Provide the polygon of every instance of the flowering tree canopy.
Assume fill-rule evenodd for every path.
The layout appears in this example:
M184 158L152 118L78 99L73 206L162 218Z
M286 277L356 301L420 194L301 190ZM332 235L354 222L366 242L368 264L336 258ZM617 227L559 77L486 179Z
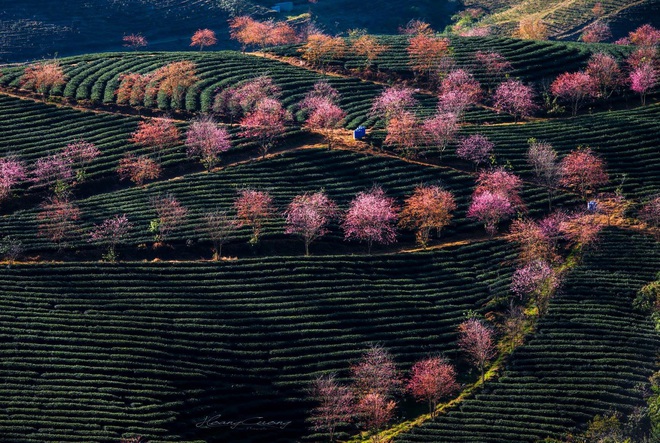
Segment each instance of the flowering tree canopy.
M322 191L312 194L304 194L296 196L290 204L284 214L286 221L285 234L298 234L303 238L305 245L305 254L309 256L309 246L311 242L327 233L327 226L330 221L338 216L338 209L335 203Z
M265 157L269 150L275 143L278 138L284 135L286 131L285 123L292 118L290 113L284 108L279 100L271 98L266 98L259 102L253 111L248 114L241 120L240 124L242 128L241 136L255 139L259 145L263 157Z
M476 61L483 65L486 70L489 74L501 77L513 70L512 65L506 58L499 53L490 51L477 51L475 54Z
M647 92L654 88L658 82L658 77L657 72L652 63L642 63L630 73L629 80L631 89L639 94L643 105L645 105Z
M497 224L502 220L508 218L513 215L515 211L509 199L503 195L487 191L477 195L473 195L472 201L467 213L467 217L476 219L483 223L485 228L489 235L494 235L497 231Z
M598 157L594 155L590 147L585 149L577 149L568 154L561 162L559 166L559 184L575 191L585 200L590 193L596 191L598 187L607 183L608 179L604 161Z
M124 238L128 235L133 226L129 221L125 214L123 215L116 215L113 217L105 220L99 225L95 225L90 234L90 241L104 243L108 244L108 251L105 257L110 261L114 262L116 259L116 246L121 243Z
M275 214L275 210L272 198L268 192L251 189L241 189L234 203L234 206L237 212L237 217L239 222L239 226L250 226L253 230L253 234L250 241L251 244L256 244L259 240L263 224Z
M222 152L225 152L231 148L231 144L229 132L224 127L220 127L212 118L207 116L198 118L192 121L186 134L186 139L187 153L189 157L199 157L201 162L209 172L217 163L219 156Z
M217 44L217 39L214 31L207 29L199 29L194 33L192 37L190 46L198 46L201 52L205 46L212 46Z
M481 163L485 163L491 156L494 148L494 144L488 138L481 134L475 134L462 139L459 143L459 145L456 151L457 156L463 159L474 162L477 166Z
M400 225L404 227L415 229L417 241L425 248L428 243L431 231L435 229L439 235L440 231L449 223L452 217L452 213L456 208L456 204L452 193L437 186L418 186L411 197L407 198L400 214Z
M436 37L431 35L423 34L418 34L410 38L407 50L410 64L415 75L422 75L431 80L433 74L440 72L446 72L451 65L451 49L449 39Z
M65 197L53 197L41 204L41 211L36 215L39 222L39 235L44 237L61 247L65 241L73 237L77 231L76 221L80 218L80 210L77 205L70 201Z
M368 251L371 252L371 247L374 242L385 244L394 243L396 240L396 233L394 225L397 218L394 202L392 198L386 196L383 190L378 187L374 187L371 191L359 193L352 201L346 214L343 224L346 239L350 239L354 238L361 241L366 241L368 245Z
M136 156L130 153L120 160L118 169L117 170L121 180L129 179L139 186L142 186L146 180L155 179L159 177L162 171L160 164L156 161L147 156Z
M152 220L150 227L150 231L156 234L156 241L164 241L169 234L184 224L188 211L178 200L174 195L167 193L168 194L153 196L150 200L151 205L157 215L156 219Z
M336 428L340 425L350 423L354 418L354 396L350 388L343 386L338 383L334 374L324 376L320 376L314 380L311 391L312 397L318 404L312 411L311 417L315 430L326 430L330 435L330 441L333 442Z
M412 367L410 380L408 381L407 388L418 401L427 401L429 406L429 411L433 416L439 400L450 395L459 390L459 386L456 380L456 372L453 366L444 359L437 357L433 357L418 362Z
M467 354L470 361L480 369L481 373L482 383L484 380L484 371L486 363L496 356L496 344L494 338L494 331L478 319L472 318L459 325L459 338L458 343L460 348Z
M480 102L482 94L481 86L470 73L462 69L459 69L451 71L441 82L439 101L438 105L440 110L455 113L461 115L470 105L474 105Z
M21 181L27 179L27 171L23 163L14 157L8 157L4 158L0 158L0 203L9 197L15 186Z
M26 67L23 74L20 79L21 88L31 89L37 92L41 93L45 96L52 88L65 84L66 77L60 64L56 59L52 61L46 61L35 63Z
M505 112L513 115L517 119L531 116L536 107L533 101L533 91L531 87L523 84L519 80L510 79L500 84L493 95L494 108L499 112Z
M123 46L131 49L136 50L143 47L147 47L148 43L146 38L140 34L129 34L131 35L126 35L122 37L123 42Z
M596 53L591 56L585 72L590 76L599 92L600 97L605 98L609 98L616 88L623 83L623 75L616 59L610 55L605 53Z
M597 93L597 86L591 76L582 71L573 73L563 73L554 80L550 88L552 94L557 97L568 102L571 108L574 117L586 98L595 96Z
M167 118L159 118L139 122L137 130L131 134L130 142L145 147L150 148L160 159L163 150L174 146L179 143L180 135L179 131L172 120Z
M387 120L399 115L405 111L409 111L418 104L417 100L414 97L414 91L410 88L397 86L393 86L383 90L373 103L371 113Z
M218 260L222 255L222 247L234 234L239 227L239 223L236 217L232 216L226 211L217 210L205 214L203 230L206 235L208 235L213 243L214 260Z
M602 42L611 38L612 37L612 33L609 25L601 20L597 20L585 28L583 32L580 36L580 40L587 43L593 43Z

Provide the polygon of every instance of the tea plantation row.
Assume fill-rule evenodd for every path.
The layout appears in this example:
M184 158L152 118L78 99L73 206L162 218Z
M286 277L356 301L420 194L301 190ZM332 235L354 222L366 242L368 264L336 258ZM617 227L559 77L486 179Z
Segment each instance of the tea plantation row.
M474 55L477 51L490 51L497 52L504 56L513 66L512 76L521 78L526 83L539 81L545 78L551 79L564 72L583 68L591 54L597 50L611 53L621 59L631 50L625 47L612 45L588 45L572 43L524 40L500 37L459 37L451 36L453 56L457 66L471 71L482 84L488 87L495 85L498 80L486 72L484 66L475 60ZM375 60L374 65L376 69L408 77L412 76L407 49L409 40L407 36L385 36L378 36L379 43L386 45L388 49ZM331 63L347 69L361 67L365 60L348 52L347 56ZM276 55L300 57L299 45L289 45L266 50Z
M382 86L354 78L342 78L334 76L326 76L301 68L267 58L227 51L201 53L195 52L134 53L103 53L64 58L60 60L68 79L65 85L53 89L50 94L82 101L110 104L115 103L115 92L119 85L119 75L130 72L149 73L173 61L188 60L196 63L199 80L188 89L181 104L174 102L162 95L145 97L144 106L163 110L182 109L192 112L207 112L211 109L216 91L254 78L260 75L268 75L283 89L282 102L293 112L297 111L296 105L317 81L326 80L339 91L342 97L339 104L348 114L344 122L346 127L353 129L360 125L372 125L377 120L368 115L374 98L382 91ZM508 121L508 117L483 109L475 109L467 112L466 120L474 123L485 122ZM22 67L4 68L4 75L0 77L0 86L20 87L20 77L23 71ZM429 114L434 111L436 102L432 97L419 95L422 100L421 112Z
M82 232L76 235L79 240L71 242L71 246L85 247L87 237L83 233L95 223L99 223L115 214L126 214L136 228L126 243L133 245L153 240L147 230L150 220L157 216L149 204L149 197L171 192L191 212L184 227L173 234L169 240L179 241L199 239L206 240L200 230L203 226L203 213L218 207L231 210L238 190L243 187L252 187L269 191L282 212L294 196L306 192L314 192L324 189L344 210L355 195L377 184L401 203L420 184L440 184L455 193L458 206L452 225L443 232L443 238L458 233L467 233L480 228L477 223L466 219L465 215L474 184L473 176L446 168L433 168L412 164L396 159L359 154L347 151L331 151L324 149L305 149L255 163L241 165L217 172L189 174L181 178L154 183L144 188L131 188L95 195L78 201L82 214ZM54 245L39 237L35 209L17 211L0 219L0 233L20 239L29 250L52 249ZM540 215L547 207L545 192L538 187L526 186L522 195L533 215ZM283 220L279 218L264 227L265 238L283 237ZM335 225L326 240L341 243L342 231ZM575 198L564 195L557 200L566 203L576 203ZM245 227L239 234L239 241L247 241L249 233ZM412 235L407 234L403 239L412 241Z
M153 441L278 442L295 440L310 432L306 421L309 402L305 391L314 377L328 371L339 371L344 378L349 362L356 361L370 343L380 343L391 351L402 370L429 353L443 353L457 361L456 329L468 309L484 312L484 304L493 298L507 296L511 268L499 265L512 257L509 246L501 242L485 242L436 252L379 257L339 256L311 258L260 258L215 264L205 263L47 264L14 266L0 272L0 378L0 434L6 443L89 442L116 443L123 433L144 435ZM293 423L273 432L231 430L225 427L204 430L195 426L207 417L222 414L222 420L243 420L256 416Z
M644 404L643 391L649 387L648 377L654 372L660 339L650 319L631 308L636 291L649 282L660 267L660 247L651 238L612 229L607 231L598 247L589 253L578 268L570 272L560 293L551 303L548 314L540 322L538 330L528 343L515 351L502 377L450 412L395 440L401 443L426 442L533 442L549 437L559 438L576 426L583 426L596 415L620 411L625 419Z

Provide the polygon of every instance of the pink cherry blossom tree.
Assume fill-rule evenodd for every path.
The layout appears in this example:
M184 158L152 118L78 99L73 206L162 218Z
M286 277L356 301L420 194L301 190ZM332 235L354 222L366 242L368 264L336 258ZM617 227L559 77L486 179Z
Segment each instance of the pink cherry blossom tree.
M590 148L574 150L561 160L559 167L559 184L573 190L586 200L589 194L596 191L599 186L605 185L608 181L608 177L603 160L596 156Z
M76 180L80 182L86 177L86 169L92 161L102 154L95 144L81 140L68 144L62 152L63 157L70 160L73 166L77 167L76 174Z
M275 210L272 198L268 192L251 189L243 189L239 191L238 196L234 203L234 206L237 212L237 217L239 222L239 226L248 226L252 228L253 233L249 243L253 245L258 243L262 230L263 224L274 216Z
M147 39L140 34L131 34L123 36L122 40L123 42L123 46L135 50L145 47L148 45Z
M320 81L315 83L312 89L305 96L299 105L300 109L307 110L315 108L319 98L329 100L336 105L341 97L336 88L335 88L326 81Z
M76 223L80 216L80 210L77 205L65 197L54 196L48 199L40 206L41 210L37 215L37 219L39 223L39 235L48 239L55 244L61 249L64 245L66 241L74 237L78 230Z
M263 159L274 145L277 139L283 136L286 131L285 123L291 119L290 113L284 108L279 100L267 98L257 104L254 110L248 114L241 120L240 124L243 129L240 134L244 137L255 139L259 145Z
M600 20L596 20L584 29L584 32L580 36L580 40L586 43L595 43L602 42L611 38L612 34L610 27L608 24Z
M360 241L366 241L368 245L368 253L370 253L373 242L384 244L388 244L396 242L396 234L395 225L397 217L394 199L386 196L383 190L379 187L374 187L371 191L359 193L352 201L346 214L343 224L345 235L345 239L349 240L354 238Z
M351 367L351 371L355 390L358 397L363 397L370 393L376 393L387 398L400 391L403 386L403 381L392 356L386 349L379 345L372 345L363 355L359 362Z
M104 243L108 245L107 253L104 255L104 259L114 263L117 259L116 248L130 232L133 226L129 221L125 214L121 215L116 215L113 217L105 220L99 225L95 225L91 232L89 241L93 242Z
M649 24L644 24L629 34L629 39L632 44L644 47L650 47L657 46L660 42L660 31Z
M456 155L460 158L473 162L475 164L475 168L479 166L479 164L487 162L493 152L494 144L488 138L481 134L475 134L462 139L459 143L459 145L456 151Z
M360 398L355 407L355 412L363 424L364 428L373 433L375 433L382 428L394 418L394 411L396 407L396 402L392 400L388 400L385 396L377 392L371 392Z
M500 84L493 95L493 102L495 109L499 112L505 112L514 116L516 122L521 118L525 118L531 116L533 112L537 107L533 100L534 94L531 86L524 85L520 80L509 79Z
M151 221L149 231L155 234L155 240L163 243L169 234L183 225L188 214L188 210L182 205L174 195L167 193L166 194L153 196L150 200L151 205L156 214L156 218Z
M418 102L414 97L414 91L406 87L394 86L386 89L376 98L372 106L371 113L385 119L386 121L390 119L394 116L399 115L405 111L409 111L416 106L417 106Z
M631 89L640 95L642 105L645 105L646 101L646 96L649 91L655 87L658 82L658 77L657 72L652 63L642 63L630 73L629 80Z
M544 289L555 289L559 283L555 272L552 268L549 263L543 260L536 260L526 264L515 271L512 277L511 289L513 293L522 299Z
M449 143L455 139L459 128L458 115L453 113L445 113L439 112L434 116L424 121L420 133L421 142L424 146L433 147L442 155Z
M400 214L400 226L415 229L417 242L425 248L428 243L431 231L435 229L439 237L441 231L450 221L452 217L452 212L456 209L456 205L454 197L452 193L437 186L418 186L414 191L413 195L406 199L404 206Z
M222 256L222 246L232 238L239 227L239 222L235 216L231 216L227 211L219 210L215 210L204 215L204 224L202 229L204 233L209 236L213 244L213 260L219 260Z
M523 185L522 180L516 175L507 171L503 168L498 168L481 172L476 180L477 184L475 191L475 195L488 191L492 193L500 194L506 197L516 209L520 210L524 209L524 203L520 195Z
M493 329L487 326L481 321L475 318L464 321L459 327L459 338L458 342L459 346L467 355L470 362L479 368L481 375L481 381L484 382L485 365L496 356L497 351Z
M162 151L168 148L175 146L179 143L180 136L179 131L172 120L168 118L158 118L139 122L137 130L131 134L129 142L151 149L157 155L159 162L162 156Z
M550 219L545 219L545 224L538 223L529 219L522 218L512 221L507 240L516 244L519 248L519 261L524 264L527 264L541 260L549 262L559 261L559 257L555 251L557 232L553 232L547 228L553 225L548 224Z
M340 385L337 381L334 373L326 376L320 376L314 380L311 390L311 396L318 404L312 411L311 418L315 430L320 430L329 432L330 442L335 442L335 434L337 427L354 421L354 397L353 393L349 387Z
M305 124L307 128L321 132L328 143L328 148L331 150L336 131L341 128L341 124L346 117L346 113L329 98L318 98L313 100L308 100L310 112Z
M623 75L616 59L610 55L605 53L597 53L592 55L588 62L587 67L585 72L592 78L599 91L600 98L609 98L612 94L623 82Z
M528 140L529 146L526 155L527 162L533 169L537 182L546 189L548 197L548 207L551 209L553 194L559 178L559 169L557 152L554 149L551 144L544 142L540 142L533 138Z
M429 411L434 417L437 404L441 399L450 395L459 390L459 386L456 380L456 372L454 367L445 359L438 357L433 357L418 362L412 367L410 378L407 384L408 391L419 401L426 401L429 407Z
M598 240L598 236L604 225L597 219L596 214L584 212L577 212L563 218L560 222L559 229L563 237L567 240L569 244L583 250L594 244Z
M441 111L454 113L460 116L470 106L479 103L482 95L482 90L478 81L469 73L462 69L457 69L447 74L441 83L438 107Z
M514 272L511 285L511 291L521 299L528 297L533 297L540 316L544 315L547 308L547 303L554 292L559 285L560 281L556 273L547 262L540 260L536 260L525 265Z
M595 83L591 76L584 72L569 73L567 72L560 75L554 80L550 87L551 93L558 98L567 102L570 104L573 117L577 112L587 98L594 97L597 93L597 88Z
M313 241L327 233L327 226L329 222L337 217L339 213L337 205L322 191L312 194L306 193L295 197L288 207L284 214L286 223L285 234L294 234L302 236L305 246L305 255L309 257L309 245Z
M12 192L16 185L27 178L27 171L23 163L15 157L9 156L11 157L0 158L0 203L10 197Z
M400 152L402 156L411 158L416 156L420 144L421 138L419 135L420 130L419 123L416 117L412 112L402 111L387 120L386 128L387 134L384 143L387 146L394 146Z
M75 176L71 159L66 157L60 153L38 159L33 167L32 176L33 182L38 186L42 186L49 187L57 196L63 196L71 186Z
M211 117L206 116L193 120L188 129L186 136L187 155L190 157L198 157L208 172L218 163L220 154L227 151L231 148L231 144L229 132L224 127L220 127Z
M158 178L162 171L160 164L158 162L147 156L136 156L131 153L129 153L120 160L117 170L121 180L129 179L139 186L142 186L146 180L150 180Z
M477 51L475 54L476 61L482 65L488 73L498 78L502 77L513 70L511 63L503 56L499 53L490 51Z
M498 193L494 193L486 191L477 195L473 195L472 201L467 213L467 218L473 218L483 223L488 234L492 236L497 232L497 224L501 221L510 217L515 213L513 206L507 197Z
M191 38L191 47L196 46L200 48L201 52L205 46L212 46L217 44L217 39L214 31L207 29L200 29L195 32Z

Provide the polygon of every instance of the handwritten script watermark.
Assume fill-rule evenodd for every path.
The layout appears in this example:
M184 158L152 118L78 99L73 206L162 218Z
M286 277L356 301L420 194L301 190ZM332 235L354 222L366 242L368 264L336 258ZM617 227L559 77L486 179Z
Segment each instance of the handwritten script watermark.
M213 416L207 416L200 422L196 423L196 427L201 429L224 428L246 430L263 430L284 429L292 423L291 421L280 421L268 420L263 417L253 417L237 420L232 420L222 419L221 413Z

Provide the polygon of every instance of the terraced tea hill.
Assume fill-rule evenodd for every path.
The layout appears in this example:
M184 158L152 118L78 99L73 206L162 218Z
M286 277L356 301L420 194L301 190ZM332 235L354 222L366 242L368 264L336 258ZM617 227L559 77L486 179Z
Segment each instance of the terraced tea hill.
M189 88L181 105L162 95L145 97L144 106L161 110L182 109L192 112L207 112L211 109L216 91L251 79L260 75L269 75L283 89L282 102L293 112L297 111L296 105L317 81L326 80L339 91L342 97L339 105L348 113L344 123L347 128L354 128L362 124L370 126L377 120L368 115L374 98L382 91L383 86L353 78L343 78L335 76L327 76L267 58L226 51L204 53L186 52L150 53L116 53L96 54L65 58L60 60L68 79L65 85L53 89L50 94L83 102L114 104L120 74L131 72L148 73L174 61L187 60L195 62L200 80ZM474 123L485 122L507 121L508 117L483 109L467 112L466 120ZM0 86L18 87L23 67L4 68L4 75L0 77ZM429 96L420 95L421 103L420 112L429 114L435 111L436 100Z
M169 192L173 193L191 213L185 226L171 236L172 240L182 242L187 239L205 240L198 228L203 226L202 214L218 206L230 210L239 188L252 187L269 190L274 198L276 206L283 211L294 196L307 191L314 192L323 189L344 209L355 195L378 184L390 195L402 202L421 183L439 183L456 194L458 208L451 226L442 232L444 238L459 233L465 233L478 228L478 224L465 218L468 202L474 185L473 176L446 168L433 168L408 163L401 160L342 151L329 151L325 149L304 149L280 155L272 159L236 166L212 174L200 173L187 175L181 178L151 184L145 188L131 188L93 196L78 201L82 213L81 234L84 240L71 242L71 247L86 247L86 232L92 225L118 213L125 213L136 227L127 243L134 245L152 240L152 235L147 232L150 220L156 217L149 204L149 197ZM12 235L21 240L29 250L51 249L56 246L37 236L36 209L17 211L0 219L0 233ZM523 197L534 215L546 210L545 192L538 188L530 186L525 189ZM265 239L283 238L283 220L279 218L264 226ZM343 236L336 225L324 241L339 243ZM249 232L246 227L239 235L240 242L248 241ZM565 203L576 200L564 195L559 199ZM410 234L406 234L400 239L413 241Z
M485 71L484 67L473 58L476 51L492 51L501 53L513 66L512 76L519 77L526 83L539 81L547 78L552 79L561 73L582 68L594 50L609 52L621 58L631 50L625 47L612 45L589 45L574 43L523 40L500 37L450 37L456 66L470 70L484 86L493 86L496 80ZM374 61L375 69L390 72L406 77L412 77L407 50L408 44L408 36L378 36L379 42L390 47ZM268 52L283 56L300 56L299 49L301 45L291 45L269 49ZM350 68L361 67L365 61L356 56L348 56L335 62L341 67Z
M141 434L153 441L258 442L288 442L307 432L305 390L314 377L327 371L345 371L349 361L355 361L370 343L383 343L405 369L427 353L443 352L455 358L455 329L468 308L483 312L486 301L506 295L511 270L498 264L512 257L509 246L501 242L485 242L433 252L376 257L340 256L309 258L261 258L218 263L39 264L13 266L0 272L0 372L3 382L0 386L0 434L7 443L95 442L116 443L123 432ZM268 420L292 421L288 427L272 431L232 431L226 428L200 429L195 424L219 413L225 421L261 416Z
M627 416L644 403L642 390L648 387L648 377L653 373L660 339L650 319L632 310L632 304L636 291L649 282L660 267L660 247L652 238L610 229L596 249L590 252L578 268L570 272L559 295L551 302L549 312L540 322L537 333L523 346L515 351L503 375L496 382L488 383L482 392L461 403L459 407L397 439L401 443L426 442L529 442L551 437L558 438L575 426L582 426L596 415L618 411Z
M526 160L529 138L551 143L561 156L581 146L590 147L605 159L611 180L606 189L613 190L621 184L626 195L633 198L643 198L660 192L660 177L657 172L660 168L660 152L657 147L657 142L650 135L660 132L660 106L655 104L630 110L601 112L570 119L558 118L511 125L466 125L461 128L459 137L477 133L485 135L495 144L494 152L499 164L509 163L515 171L533 180L532 171ZM447 149L443 156L445 162L458 165L461 160L455 157L455 146ZM383 130L373 132L374 139L382 141L386 135ZM470 165L462 161L461 167L467 169ZM429 153L429 158L433 158L433 153Z
M83 111L16 98L0 94L0 155L14 154L28 164L32 164L39 158L59 152L69 143L79 140L84 140L95 144L102 154L86 168L87 178L91 180L110 176L115 177L119 159L129 152L138 154L149 153L148 149L140 147L129 142L132 133L137 129L139 118L124 115ZM182 136L181 144L162 149L162 163L165 168L187 165L192 165L195 161L187 159L183 142L186 136ZM233 148L227 153L231 154L243 150L256 150L256 143L239 137L240 128L236 126L226 127L233 136ZM287 137L301 134L300 128L292 126L287 131ZM188 126L182 121L177 123L183 135Z

